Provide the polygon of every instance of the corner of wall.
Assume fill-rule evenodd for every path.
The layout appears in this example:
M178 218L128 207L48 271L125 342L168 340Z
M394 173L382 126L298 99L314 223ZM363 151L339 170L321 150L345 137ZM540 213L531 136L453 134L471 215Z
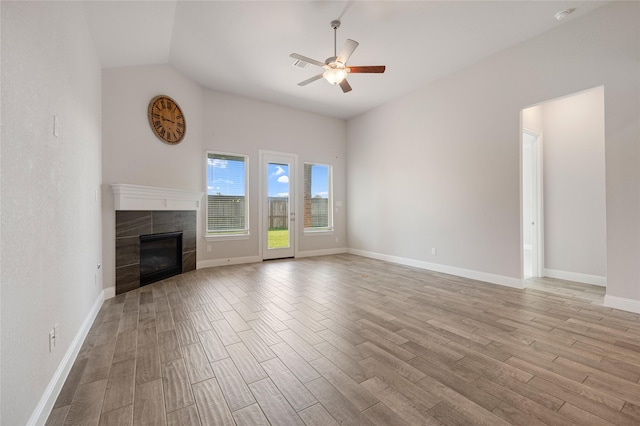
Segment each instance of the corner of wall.
M45 390L41 398L27 423L29 425L44 425L65 382L86 337L101 307L104 300L102 293L95 301L56 370Z
M605 295L604 299L603 306L607 307L626 311L640 314L640 300L631 299L627 298L623 298L615 296Z

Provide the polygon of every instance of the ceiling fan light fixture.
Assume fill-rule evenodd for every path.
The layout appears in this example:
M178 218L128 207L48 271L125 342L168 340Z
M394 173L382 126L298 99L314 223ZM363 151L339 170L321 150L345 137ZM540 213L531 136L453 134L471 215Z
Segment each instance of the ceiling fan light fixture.
M323 74L323 78L325 78L329 83L333 85L337 85L341 83L347 76L347 71L343 68L327 68Z

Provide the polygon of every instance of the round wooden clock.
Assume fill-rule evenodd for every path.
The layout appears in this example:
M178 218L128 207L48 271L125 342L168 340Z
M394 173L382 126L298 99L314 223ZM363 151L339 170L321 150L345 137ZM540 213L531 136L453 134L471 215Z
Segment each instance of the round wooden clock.
M184 138L186 131L186 123L184 115L178 104L171 98L165 95L161 95L153 98L150 102L148 108L148 118L151 127L156 136L164 142L172 145L180 143Z

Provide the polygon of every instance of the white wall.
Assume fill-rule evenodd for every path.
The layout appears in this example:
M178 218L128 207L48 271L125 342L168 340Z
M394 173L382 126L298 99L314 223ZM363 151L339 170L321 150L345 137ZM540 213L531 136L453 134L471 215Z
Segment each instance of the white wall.
M103 70L102 88L103 133L102 167L102 190L104 287L115 287L115 217L113 193L110 185L116 183L171 188L189 191L203 191L204 162L202 158L203 92L201 87L168 65L159 65L108 69ZM162 94L172 97L180 106L185 116L187 128L183 141L177 145L169 145L157 138L150 128L147 116L148 103L155 96ZM114 288L108 292L113 294Z
M168 65L107 69L103 71L103 222L104 286L108 288L115 286L115 219L112 194L110 184L121 183L174 188L193 191L206 191L206 150L215 150L246 154L250 156L249 199L251 235L249 239L234 241L206 241L204 236L205 198L198 216L198 267L204 267L224 263L226 259L241 260L256 259L259 254L258 235L258 149L298 154L300 163L298 180L302 181L302 162L307 161L333 164L335 201L345 201L345 155L346 125L344 121L223 93L204 89ZM146 114L149 100L157 94L166 94L174 98L182 108L187 120L187 132L184 140L178 145L170 146L156 138L149 127ZM345 218L344 208L339 208L334 217L336 230L333 235L307 237L300 235L298 249L301 255L344 249L346 241ZM211 245L211 252L206 251L207 244Z
M604 89L600 87L589 91L546 103L542 105L544 143L543 147L544 187L544 265L547 276L570 276L575 273L587 275L604 280L606 276L606 220L604 114Z
M96 197L101 177L101 71L80 3L2 2L2 153L1 297L2 307L1 423L7 425L25 424L35 410L49 383L86 319L102 302L102 288L95 266L101 258L101 233L100 199ZM48 333L55 323L59 323L57 348L49 354ZM59 137L52 137L53 114L59 117Z
M639 91L640 69L638 62L640 4L633 2L613 2L587 15L562 23L555 29L504 51L457 73L347 122L347 175L349 202L347 221L349 247L362 252L376 253L519 280L521 272L520 239L520 112L524 107L602 85L605 90L605 121L607 201L607 295L640 302L640 170ZM437 248L437 256L431 256L430 248Z
M346 121L240 97L207 90L205 98L205 124L203 149L208 150L246 154L250 155L249 182L250 187L249 216L251 231L250 239L233 241L209 241L213 251L199 250L198 261L209 265L220 259L259 256L258 234L259 186L259 149L296 154L299 162L297 181L300 192L297 198L297 216L301 219L303 210L302 184L304 162L312 162L332 165L334 181L334 202L342 202L344 207L337 207L334 213L334 233L330 235L303 236L304 220L297 221L298 249L300 255L344 250L346 243L345 209L346 189L345 179ZM200 243L205 244L204 237L200 236Z

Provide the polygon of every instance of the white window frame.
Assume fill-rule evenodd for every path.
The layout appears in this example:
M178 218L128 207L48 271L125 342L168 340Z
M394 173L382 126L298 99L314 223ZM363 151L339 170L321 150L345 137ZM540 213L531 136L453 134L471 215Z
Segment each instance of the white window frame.
M304 161L302 169L302 173L303 177L302 182L302 187L303 191L302 201L303 223L305 236L313 236L330 235L334 233L333 200L333 165L325 163L309 161ZM328 222L328 227L309 228L304 225L304 201L305 197L304 190L306 182L305 181L304 170L306 165L319 166L323 166L328 168Z
M221 151L207 150L205 157L205 188L207 188L206 195L206 212L204 224L205 232L205 239L209 241L218 241L241 240L250 238L249 203L249 154L227 152ZM244 158L245 170L244 168L245 178L245 229L236 231L228 232L223 231L210 232L208 225L209 220L208 179L208 160L210 155L214 155L240 157Z

